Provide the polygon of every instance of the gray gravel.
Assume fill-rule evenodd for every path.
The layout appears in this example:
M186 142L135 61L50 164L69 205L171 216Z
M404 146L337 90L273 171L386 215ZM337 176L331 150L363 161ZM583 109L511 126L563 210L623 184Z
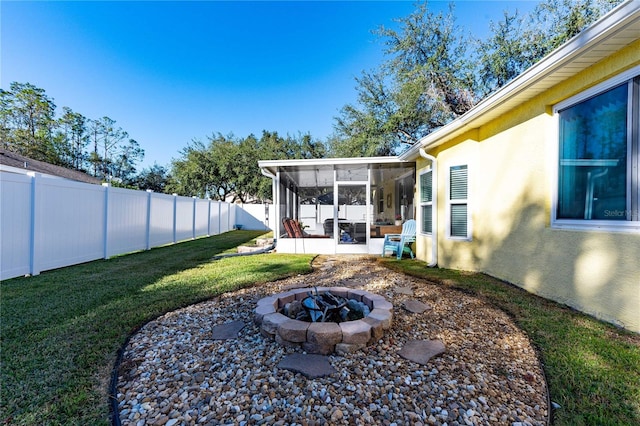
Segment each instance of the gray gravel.
M470 296L390 271L376 264L374 258L358 256L321 256L314 261L315 273L226 294L219 298L169 313L149 323L131 338L120 365L117 387L120 419L123 425L323 425L481 425L546 425L548 417L546 384L536 353L528 339L504 313ZM263 337L251 318L256 301L270 294L308 285L353 287L384 295L394 306L393 325L378 343L353 354L328 356L337 373L331 376L313 379L276 367L284 355L296 352ZM446 351L423 366L402 358L397 354L406 341L437 339L445 343ZM237 339L213 340L211 326L237 320L246 322ZM431 307L423 313L411 313L402 307L407 300L417 300Z

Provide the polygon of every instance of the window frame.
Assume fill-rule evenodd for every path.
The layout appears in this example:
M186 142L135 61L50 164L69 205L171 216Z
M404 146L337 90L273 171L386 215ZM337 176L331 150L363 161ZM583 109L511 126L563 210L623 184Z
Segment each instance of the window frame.
M640 220L639 216L640 202L640 119L640 66L636 66L561 102L553 106L554 130L551 181L551 192L552 196L551 209L551 228L557 229L588 230L615 232L640 233ZM568 108L579 104L623 84L627 84L628 91L627 104L627 144L628 148L627 163L627 186L628 206L631 220L579 219L561 219L557 217L560 192L559 176L561 143L560 138L560 112Z
M471 210L469 200L469 184L470 168L468 164L464 163L462 164L456 164L448 167L447 180L446 212L447 218L447 238L452 240L463 241L472 241ZM459 199L451 200L451 173L453 168L465 166L468 174L466 176L467 194L465 199ZM453 224L451 219L452 207L454 205L466 205L466 219L467 231L466 236L460 236L452 235L452 226Z
M433 207L434 194L433 179L433 168L428 168L428 169L421 171L418 178L419 185L419 189L420 225L420 233L424 235L433 235L433 225L434 221L433 219L435 213ZM423 189L422 180L422 176L427 174L431 174L431 201L422 202L422 193ZM424 219L423 207L431 207L431 228L428 232L423 229Z

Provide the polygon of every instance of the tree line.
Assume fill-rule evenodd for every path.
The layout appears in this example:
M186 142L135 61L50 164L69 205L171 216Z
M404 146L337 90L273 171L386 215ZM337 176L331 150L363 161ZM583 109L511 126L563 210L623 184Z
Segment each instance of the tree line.
M65 106L59 116L56 115L56 106L53 99L46 94L45 90L29 83L11 82L9 90L0 89L0 147L21 154L30 158L73 169L83 171L104 181L126 185L131 184L136 176L136 166L144 157L144 151L136 140L129 137L128 133L116 124L116 121L106 116L96 119L91 119Z
M356 79L357 103L343 106L336 120L336 137L331 140L330 150L335 156L351 155L369 156L398 154L420 139L465 113L480 101L506 84L616 6L622 0L546 0L541 2L528 14L505 11L501 19L491 23L489 36L484 39L474 37L455 22L455 4L451 3L447 13L435 13L428 8L428 1L417 5L412 15L395 20L400 30L380 26L375 32L385 45L385 60L378 68L364 72Z
M135 166L145 155L137 142L107 116L93 121L65 107L61 116L55 118L55 105L43 90L28 83L12 83L9 91L0 90L0 146L33 158L84 171L104 180L114 180L128 186L162 192L240 202L263 201L271 197L271 181L260 174L257 164L258 159L276 159L397 155L428 134L457 118L619 4L622 0L543 0L528 14L505 11L500 20L491 23L489 34L485 39L474 37L456 23L454 2L446 12L432 12L427 2L419 3L411 15L396 20L398 30L382 26L374 31L384 46L385 60L376 69L364 71L356 80L357 102L343 106L335 120L334 133L325 141L316 140L309 134L282 137L275 132L264 131L261 137L213 134L204 141L195 139L182 149L168 168L157 164L136 174Z

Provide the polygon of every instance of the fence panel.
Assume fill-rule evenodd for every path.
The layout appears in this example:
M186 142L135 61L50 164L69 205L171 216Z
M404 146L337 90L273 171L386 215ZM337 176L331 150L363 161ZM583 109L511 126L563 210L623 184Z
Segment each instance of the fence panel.
M193 226L194 204L194 199L189 197L178 196L176 197L175 236L174 242L182 241L193 238Z
M107 233L108 240L107 243L107 257L123 253L146 249L147 247L147 225L150 193L120 188L107 187L108 194Z
M152 193L150 199L151 203L149 233L149 248L168 244L174 242L174 228L173 224L174 218L174 196L165 194Z
M217 201L211 201L211 204L209 214L209 227L211 235L215 235L220 234L220 216L221 202Z
M31 253L31 242L32 190L32 177L4 172L0 174L0 204L1 208L0 217L0 280L28 274L30 273Z
M194 232L195 237L200 237L204 236L211 235L209 229L209 206L213 203L209 200L196 199L195 204Z
M226 203L220 203L220 224L219 233L223 233L228 231L232 228L232 223L230 226L230 205Z
M270 205L267 204L245 204L237 209L237 216L235 222L242 225L243 229L260 230L268 230L269 228L267 221L267 217L265 209Z
M41 271L103 258L105 254L104 234L105 230L105 187L75 182L57 178L36 177L34 205L35 219L33 273L37 274Z

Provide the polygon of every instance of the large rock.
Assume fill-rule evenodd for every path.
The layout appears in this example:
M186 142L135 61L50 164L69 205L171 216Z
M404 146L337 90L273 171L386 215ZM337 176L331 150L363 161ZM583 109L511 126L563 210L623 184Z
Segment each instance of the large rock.
M336 371L331 365L327 357L325 356L314 354L302 354L296 353L285 356L278 364L278 368L286 369L291 371L298 372L309 378L317 378L327 376L336 373Z
M445 352L445 347L442 341L438 340L410 340L412 341L407 341L398 354L404 358L422 365L427 364L430 359Z

